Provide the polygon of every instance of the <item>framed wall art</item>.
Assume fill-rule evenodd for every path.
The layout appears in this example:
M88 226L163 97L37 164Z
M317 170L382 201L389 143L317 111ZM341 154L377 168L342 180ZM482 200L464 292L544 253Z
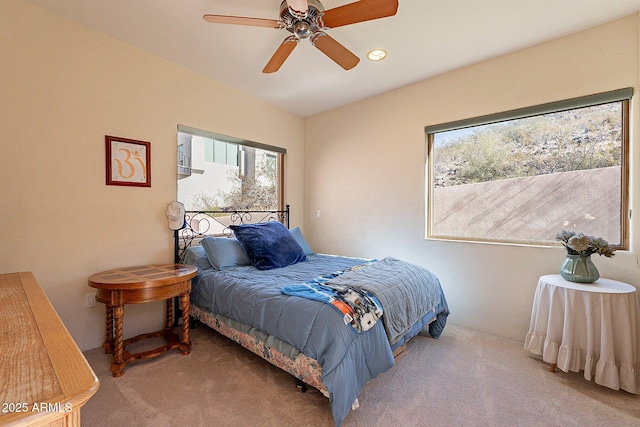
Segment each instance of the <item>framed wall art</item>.
M141 187L151 187L151 178L150 174L151 170L150 143L148 142L117 137L105 135L106 161L106 185L136 186Z

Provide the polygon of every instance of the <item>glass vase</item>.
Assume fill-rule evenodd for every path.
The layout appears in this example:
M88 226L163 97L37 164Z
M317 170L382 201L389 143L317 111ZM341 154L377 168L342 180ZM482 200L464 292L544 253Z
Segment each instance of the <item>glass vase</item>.
M565 280L573 282L584 283L591 283L597 281L599 278L599 273L596 267L593 263L590 256L573 255L567 254L564 262L560 270L560 274Z

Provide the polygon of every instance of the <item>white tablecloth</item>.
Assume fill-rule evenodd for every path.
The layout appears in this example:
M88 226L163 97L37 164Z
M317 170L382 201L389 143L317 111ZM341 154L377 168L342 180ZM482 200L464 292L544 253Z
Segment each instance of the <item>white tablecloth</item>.
M636 293L636 288L631 285L613 280L601 279L591 284L583 284L566 281L559 275L545 275L539 279L533 303L530 327L525 340L525 349L541 356L546 363L554 364L565 372L583 370L586 380L594 378L596 383L616 390L622 389L632 393L640 393L640 309Z

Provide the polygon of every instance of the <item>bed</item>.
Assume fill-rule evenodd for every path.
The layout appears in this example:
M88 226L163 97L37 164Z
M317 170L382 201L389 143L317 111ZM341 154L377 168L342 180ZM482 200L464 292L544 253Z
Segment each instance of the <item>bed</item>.
M190 312L193 318L205 324L297 378L301 388L307 385L315 387L329 398L335 424L340 426L347 414L358 406L357 398L365 383L394 366L394 352L401 350L408 340L422 331L437 339L444 329L449 312L446 300L437 277L424 268L393 258L374 260L313 253L299 228L289 229L289 206L284 211L202 212L186 211L184 228L175 232L176 261L196 265L199 274L193 279ZM397 296L414 293L411 299ZM403 312L411 312L406 319Z

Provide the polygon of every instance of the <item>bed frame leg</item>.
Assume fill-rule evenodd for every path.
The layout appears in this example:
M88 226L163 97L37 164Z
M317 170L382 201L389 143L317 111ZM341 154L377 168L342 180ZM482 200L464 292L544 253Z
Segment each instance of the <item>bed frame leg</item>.
M197 319L193 317L190 317L190 329L194 329L198 327L200 323L201 322Z
M297 383L296 386L297 390L301 393L305 393L307 390L308 385L301 380L300 379L296 379Z

